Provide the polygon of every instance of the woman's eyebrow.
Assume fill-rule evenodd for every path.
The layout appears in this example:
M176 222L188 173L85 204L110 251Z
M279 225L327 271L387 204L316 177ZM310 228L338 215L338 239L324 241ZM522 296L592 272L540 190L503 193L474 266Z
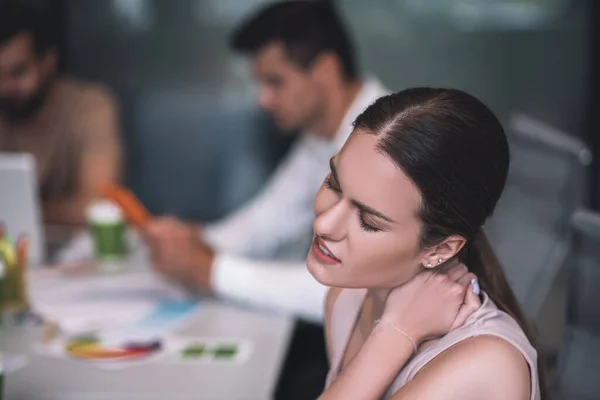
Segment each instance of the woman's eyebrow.
M352 204L358 208L362 212L367 213L382 219L383 220L390 223L395 223L392 219L386 216L382 213L369 206L365 205L365 204L355 200L351 200ZM336 168L334 162L334 157L332 157L329 162L330 169L333 177L335 181L339 184L339 180Z

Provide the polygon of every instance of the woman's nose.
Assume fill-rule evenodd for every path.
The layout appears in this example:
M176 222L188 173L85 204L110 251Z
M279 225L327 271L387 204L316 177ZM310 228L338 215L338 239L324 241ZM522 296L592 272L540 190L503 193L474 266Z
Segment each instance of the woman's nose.
M316 216L314 223L314 231L316 235L327 238L334 241L340 241L346 236L346 223L349 213L349 207L347 207L344 201L339 201Z

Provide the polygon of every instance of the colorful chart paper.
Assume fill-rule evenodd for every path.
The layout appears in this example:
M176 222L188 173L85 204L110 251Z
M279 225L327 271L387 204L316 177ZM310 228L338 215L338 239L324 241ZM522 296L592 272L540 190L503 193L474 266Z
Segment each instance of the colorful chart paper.
M161 350L161 341L155 341L144 343L125 343L120 346L110 346L103 343L97 338L89 338L84 339L78 338L65 343L65 353L74 358L93 361L106 361L133 360L149 356Z

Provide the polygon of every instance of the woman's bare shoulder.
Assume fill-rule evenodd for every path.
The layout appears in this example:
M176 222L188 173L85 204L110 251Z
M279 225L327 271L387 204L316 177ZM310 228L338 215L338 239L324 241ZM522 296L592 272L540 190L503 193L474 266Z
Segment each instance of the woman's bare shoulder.
M419 371L413 380L405 385L392 399L412 398L406 395L422 396L418 398L455 399L468 399L472 398L529 400L531 391L531 381L529 365L519 350L509 343L498 337L490 335L483 335L463 340L440 354Z

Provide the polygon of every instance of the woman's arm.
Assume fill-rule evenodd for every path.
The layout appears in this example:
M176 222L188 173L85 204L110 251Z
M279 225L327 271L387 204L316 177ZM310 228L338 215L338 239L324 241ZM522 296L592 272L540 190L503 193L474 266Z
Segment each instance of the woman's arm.
M393 289L387 297L384 311L381 319L383 323L376 325L357 354L343 370L329 388L321 395L320 400L346 399L350 398L371 399L379 399L387 390L413 353L416 345L428 338L441 336L463 325L466 320L481 304L473 284L476 280L474 275L470 273L464 265L456 265L443 274L428 272L421 273L403 286ZM331 310L326 314L331 315Z
M530 400L531 380L528 364L519 351L512 345L497 337L484 335L461 341L436 357L430 362L409 382L396 393L391 400L408 400L425 399L448 400L503 400L507 399L516 400Z
M418 344L427 338L440 336L462 325L470 314L479 308L480 302L471 285L474 275L470 274L463 265L457 265L444 274L422 273L401 287L393 289L388 296L382 319L383 323L375 326L358 353L343 370L329 388L321 395L320 400L352 399L379 399L390 386L397 375L414 352L414 343ZM403 333L397 331L395 327L402 327Z
M386 325L378 324L374 328L359 352L328 389L320 396L318 400L349 399L380 399L414 351L413 344L406 338Z

